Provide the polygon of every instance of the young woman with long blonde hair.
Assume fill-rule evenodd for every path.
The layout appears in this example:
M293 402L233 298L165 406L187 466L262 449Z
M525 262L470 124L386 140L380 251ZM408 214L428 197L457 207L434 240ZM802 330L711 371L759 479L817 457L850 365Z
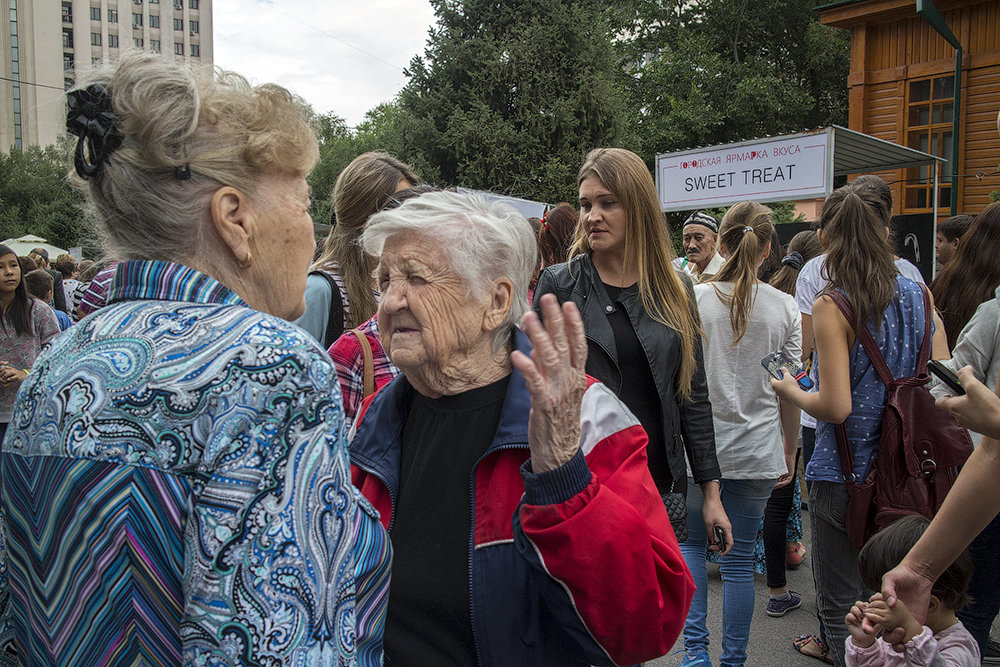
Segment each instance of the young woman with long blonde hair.
M719 496L719 471L702 356L702 337L690 279L674 270L670 263L675 257L652 178L643 160L625 149L603 148L590 151L578 174L580 217L568 262L546 268L539 278L533 298L536 313L542 294L554 293L561 302L573 300L581 311L588 343L587 373L609 386L641 423L649 438L647 453L651 474L661 494L684 493L687 481L685 457L705 499L701 516L705 532L718 525L724 531L723 553L731 546L730 526Z

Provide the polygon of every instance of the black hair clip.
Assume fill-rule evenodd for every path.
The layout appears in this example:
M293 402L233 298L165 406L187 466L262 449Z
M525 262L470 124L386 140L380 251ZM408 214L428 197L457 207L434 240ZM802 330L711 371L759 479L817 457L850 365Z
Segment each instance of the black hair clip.
M74 157L74 165L77 172L82 178L91 178L98 173L102 165L121 144L122 137L116 125L110 91L102 84L92 84L86 88L70 91L67 95L68 106L66 127L68 132L79 138Z
M191 171L189 163L185 163L184 167L174 167L174 178L178 180L189 180L191 177Z

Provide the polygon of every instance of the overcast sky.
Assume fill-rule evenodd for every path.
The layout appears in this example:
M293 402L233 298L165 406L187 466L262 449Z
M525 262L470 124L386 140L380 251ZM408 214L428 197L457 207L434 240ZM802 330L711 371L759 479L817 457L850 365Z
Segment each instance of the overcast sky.
M429 28L434 21L433 11L427 0L213 0L215 65L246 75L257 83L277 82L304 98L319 113L333 112L345 118L349 126L355 126L371 108L394 97L406 81L403 71L413 56L423 53Z

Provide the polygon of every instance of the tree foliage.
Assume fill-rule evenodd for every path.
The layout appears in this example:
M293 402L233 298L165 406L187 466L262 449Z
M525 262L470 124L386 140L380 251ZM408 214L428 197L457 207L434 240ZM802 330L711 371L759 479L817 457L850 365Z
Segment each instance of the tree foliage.
M31 145L22 150L13 148L0 155L0 240L31 234L44 238L51 244L66 248L94 243L91 226L85 223L81 195L70 186L67 177L70 162L68 158L69 142L65 141L43 149Z
M628 147L652 164L657 153L802 130L847 120L848 33L820 25L811 0L553 0L431 0L437 16L423 56L414 58L406 72L410 79L396 99L371 109L355 129L334 112L310 116L320 144L320 161L308 179L313 190L313 219L320 224L330 221L332 188L338 173L359 153L382 149L408 162L427 182L491 190L546 202L575 201L575 175L587 151L598 146ZM0 239L34 232L59 246L95 245L81 211L81 197L67 184L69 141L52 148L13 150L0 156ZM791 218L790 212L773 205L778 219ZM677 223L684 214L670 216Z
M613 143L622 124L624 110L616 62L602 5L594 0L516 0L500 3L483 0L432 0L439 23L432 30L424 56L413 59L407 72L410 78L400 95L404 137L403 155L424 177L444 184L502 191L509 194L545 201L556 201L573 197L576 170L588 149Z
M848 33L821 25L811 3L800 0L704 0L695 4L679 0L620 2L609 10L621 38L616 43L625 76L625 90L629 107L626 144L649 161L658 153L785 133L847 121Z

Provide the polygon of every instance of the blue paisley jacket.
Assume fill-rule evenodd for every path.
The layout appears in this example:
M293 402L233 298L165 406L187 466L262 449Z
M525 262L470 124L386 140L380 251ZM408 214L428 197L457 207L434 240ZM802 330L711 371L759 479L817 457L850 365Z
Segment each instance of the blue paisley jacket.
M250 309L236 294L208 276L181 265L154 261L130 261L119 264L107 305L64 334L42 354L20 390L0 458L0 538L0 596L4 655L15 663L38 665L244 665L378 665L391 549L374 508L351 486L341 404L333 363L306 332L282 320Z

